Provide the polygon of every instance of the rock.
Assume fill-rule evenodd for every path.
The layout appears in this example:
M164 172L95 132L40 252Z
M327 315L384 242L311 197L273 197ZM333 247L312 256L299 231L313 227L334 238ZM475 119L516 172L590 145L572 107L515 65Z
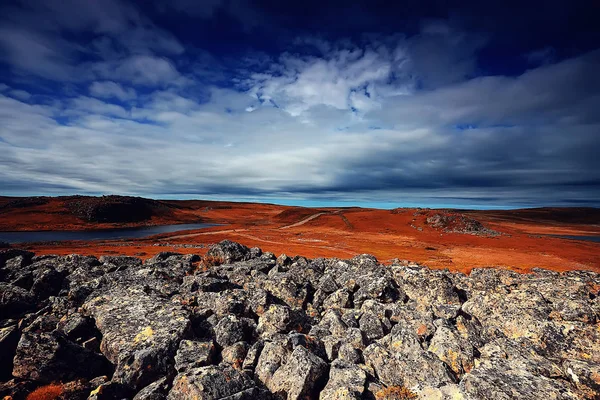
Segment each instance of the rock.
M329 379L326 386L320 394L319 400L356 399L362 399L365 388L367 377L366 373L356 365L343 360L336 360L331 365L329 373Z
M136 394L133 400L165 400L169 391L170 386L169 382L165 376L152 383L144 388Z
M488 361L484 361L462 379L459 386L466 398L483 399L493 398L503 400L516 398L525 400L544 399L551 399L562 400L579 398L571 390L567 382L535 375L528 371L520 369L513 369L507 360L495 359Z
M323 305L324 309L339 308L347 308L351 306L351 294L347 289L343 288L337 290L331 294L324 300Z
M230 315L222 318L214 328L215 334L215 341L222 347L230 346L239 341L244 341L245 336L244 327L244 322L235 316Z
M230 263L238 261L247 260L250 256L250 249L247 247L238 243L227 240L224 240L212 246L207 253L207 256L214 257L223 260L224 263Z
M91 378L101 375L111 375L113 367L106 358L69 341L59 333L45 333L23 332L17 347L14 362L13 376L18 378L31 380L46 383L57 381L69 381L79 378Z
M274 374L273 377L266 386L269 388L272 393L287 394L287 399L292 400L297 400L306 398L315 397L317 388L324 383L328 367L322 359L311 353L304 347L298 346L292 352L284 365L279 368Z
M233 344L224 348L221 353L222 361L229 364L236 369L241 369L244 361L246 357L249 346L246 342L241 341Z
M173 358L180 341L190 329L189 314L181 307L162 298L135 288L115 288L106 294L93 298L84 304L83 310L94 318L98 328L102 334L101 352L117 367L112 381L138 388L143 387L166 373L174 364Z
M259 391L252 380L245 374L229 366L220 365L195 368L181 373L175 377L172 388L168 395L168 400L185 400L189 399L208 400L226 399L247 400L258 398Z
M439 359L446 363L456 375L461 375L470 372L474 365L474 353L473 346L460 336L457 331L448 326L439 326L429 344L428 351L437 355Z
M271 304L268 308L259 318L258 328L257 328L260 333L285 333L289 331L291 327L292 319L291 312L289 307L276 304Z
M369 311L362 314L359 323L360 329L365 336L369 342L383 337L385 334L383 326L380 321L378 317L374 313Z
M575 386L587 397L592 398L600 393L600 365L596 363L591 363L579 360L567 360L564 364L565 370L568 377Z
M31 381L25 381L17 379L11 379L5 382L0 381L0 397L4 400L12 400L25 399L37 386L35 382Z
M57 295L61 290L63 281L66 275L64 272L59 272L55 269L50 267L51 268L39 268L34 271L32 275L33 279L33 283L30 292L39 300L45 299L50 296Z
M0 269L4 269L8 260L14 259L19 257L19 261L20 267L24 266L30 263L34 254L34 253L27 251L16 249L6 249L4 250L0 250Z
M205 342L186 340L182 340L175 356L175 367L178 372L181 372L187 369L205 366L212 364L215 351L214 345L212 341L205 341Z
M130 387L121 383L110 381L101 384L91 391L88 400L119 400L124 399L131 398L133 392Z
M292 264L292 259L285 254L281 254L277 259L276 261L278 266L281 266L286 267Z
M261 352L264 346L263 340L259 340L253 344L248 350L246 356L242 365L242 369L248 372L253 373L256 366Z
M13 358L19 341L20 335L16 325L12 325L4 328L0 328L0 360L4 360L0 364L0 381L8 380L11 376L13 368Z
M2 319L21 316L25 312L35 308L35 298L30 293L30 292L20 287L9 284L8 283L0 282L0 318Z
M37 386L54 381L64 382L66 398L114 399L213 398L217 399L270 398L382 398L401 395L426 399L548 398L552 399L597 398L600 372L600 274L588 271L555 272L536 269L528 275L490 268L473 270L470 275L434 270L408 262L382 265L372 256L361 255L348 260L280 257L226 241L214 246L212 254L226 262L194 271L196 256L165 252L143 262L133 257L86 257L78 255L39 257L17 251L0 255L0 357L5 360L2 379L19 378L0 384L0 395L22 399Z

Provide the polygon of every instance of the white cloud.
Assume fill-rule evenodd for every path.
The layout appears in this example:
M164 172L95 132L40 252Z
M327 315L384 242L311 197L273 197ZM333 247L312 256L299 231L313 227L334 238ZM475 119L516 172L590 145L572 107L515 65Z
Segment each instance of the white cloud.
M111 81L98 81L92 83L89 88L89 91L92 96L102 98L115 98L124 101L135 99L137 95L133 88L127 88L115 82Z
M527 196L551 193L551 184L595 180L598 164L594 150L598 145L598 79L600 52L538 68L517 77L492 76L466 80L463 75L471 69L469 52L461 48L455 56L439 56L450 64L419 70L419 46L426 50L435 39L464 46L465 41L443 26L428 26L417 37L370 41L362 45L317 42L323 54L309 57L287 52L273 61L266 57L255 63L247 62L237 76L240 87L220 88L195 77L181 74L170 59L148 54L133 54L83 66L91 77L106 79L84 85L90 96L56 97L46 105L28 104L8 96L6 86L0 100L0 183L24 191L30 186L42 190L152 194L184 193L287 196L291 193L307 196L377 196L378 191L407 198L423 191L440 196L502 196L515 184ZM416 90L416 81L428 80L427 90ZM461 73L442 74L439 70L455 68Z

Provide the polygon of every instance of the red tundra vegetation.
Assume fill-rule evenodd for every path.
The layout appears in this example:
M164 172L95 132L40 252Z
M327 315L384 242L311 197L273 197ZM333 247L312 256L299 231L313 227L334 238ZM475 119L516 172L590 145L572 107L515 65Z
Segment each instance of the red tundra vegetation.
M162 251L205 254L208 246L221 240L228 239L278 254L348 258L361 253L374 254L381 262L389 262L395 258L414 261L431 267L466 272L475 267L491 266L525 272L537 267L560 271L577 269L600 270L600 243L559 238L550 235L600 236L600 210L592 208L551 208L499 211L473 211L410 209L385 210L358 208L309 208L262 204L191 200L183 201L163 201L111 196L95 198L77 196L52 198L0 198L0 231L55 230L83 230L201 222L222 224L211 228L158 235L150 238L85 242L81 241L28 244L19 246L40 254L89 254L98 256L121 254L150 257ZM141 211L129 216L127 211L141 206Z
M53 383L45 386L40 387L36 389L27 396L26 400L53 400L57 399L62 395L64 390L62 384L57 383Z

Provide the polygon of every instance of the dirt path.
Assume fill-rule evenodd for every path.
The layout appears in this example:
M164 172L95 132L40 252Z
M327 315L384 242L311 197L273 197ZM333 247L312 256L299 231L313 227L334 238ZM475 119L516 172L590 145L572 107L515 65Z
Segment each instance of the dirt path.
M310 216L300 221L293 224L281 227L278 229L286 229L295 227L303 225L306 223L319 217L322 215L329 214L328 212L322 212Z
M246 231L249 229L228 229L230 230L213 231L194 233L171 236L170 236L163 238L162 238L158 240L164 241L176 239L187 238L199 236L204 235L212 235L217 234L232 233Z

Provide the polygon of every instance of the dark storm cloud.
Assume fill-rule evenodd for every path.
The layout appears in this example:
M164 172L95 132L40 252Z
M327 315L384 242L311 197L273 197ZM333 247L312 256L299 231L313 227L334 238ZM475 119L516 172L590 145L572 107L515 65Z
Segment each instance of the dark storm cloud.
M595 204L600 196L600 74L600 39L591 2L545 2L543 10L535 4L464 2L457 8L447 8L443 2L402 1L390 7L378 2L274 3L227 0L154 2L106 1L99 4L73 1L7 1L0 8L0 182L3 194L120 193L161 196L219 196L231 198L303 198L350 201L438 201L504 205Z

